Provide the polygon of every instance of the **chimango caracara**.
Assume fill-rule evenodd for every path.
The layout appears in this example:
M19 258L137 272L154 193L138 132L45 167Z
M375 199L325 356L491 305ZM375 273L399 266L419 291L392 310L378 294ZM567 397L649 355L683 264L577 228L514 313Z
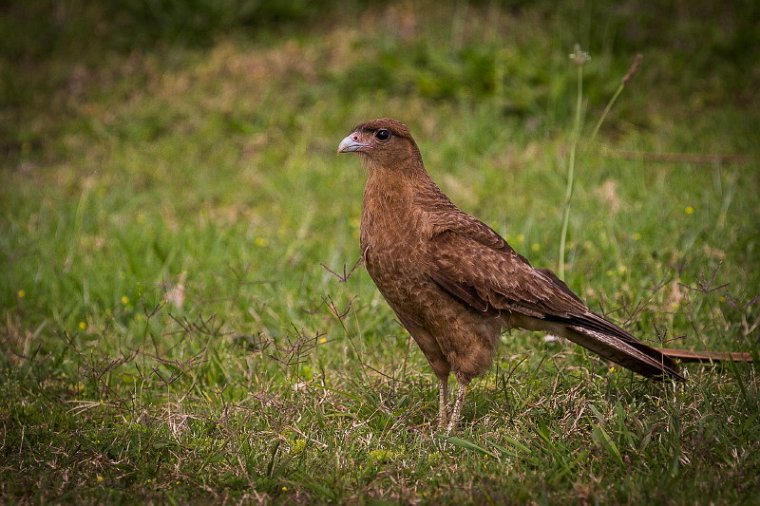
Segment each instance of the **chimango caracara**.
M338 152L357 152L368 172L361 226L361 250L366 267L377 287L421 349L439 380L439 426L449 432L457 425L469 381L489 369L500 332L513 327L551 332L583 346L609 360L647 377L682 379L673 360L661 352L642 343L620 327L594 312L550 271L534 268L486 224L460 210L444 195L425 170L419 150L406 125L391 119L378 119L360 125L339 143ZM456 399L450 414L447 406L448 378L452 372L458 381Z

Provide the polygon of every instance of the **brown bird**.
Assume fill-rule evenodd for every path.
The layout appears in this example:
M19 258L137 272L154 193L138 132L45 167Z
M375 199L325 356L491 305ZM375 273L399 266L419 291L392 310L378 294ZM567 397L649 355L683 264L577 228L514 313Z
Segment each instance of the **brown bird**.
M505 330L515 327L545 331L562 336L620 365L647 377L683 379L674 361L662 352L642 343L629 333L602 316L595 313L550 270L533 268L527 260L512 249L503 238L482 222L458 209L431 179L424 167L420 151L406 125L387 117L360 124L339 143L338 153L357 152L368 172L361 223L361 251L367 269L379 290L421 349L439 380L439 426L449 432L457 426L468 383L490 367L499 335ZM450 414L448 407L448 378L453 371L458 383L456 398Z

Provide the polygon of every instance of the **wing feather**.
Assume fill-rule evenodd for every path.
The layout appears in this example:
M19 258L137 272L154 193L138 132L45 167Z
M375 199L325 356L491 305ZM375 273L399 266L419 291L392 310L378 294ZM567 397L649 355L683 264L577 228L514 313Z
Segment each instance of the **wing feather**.
M586 313L588 309L582 301L550 271L533 268L527 260L518 254L495 232L481 223L481 227L463 230L449 230L436 234L431 241L430 256L434 267L432 277L442 288L472 307L484 312L514 311L533 317L544 318L549 315L560 317Z

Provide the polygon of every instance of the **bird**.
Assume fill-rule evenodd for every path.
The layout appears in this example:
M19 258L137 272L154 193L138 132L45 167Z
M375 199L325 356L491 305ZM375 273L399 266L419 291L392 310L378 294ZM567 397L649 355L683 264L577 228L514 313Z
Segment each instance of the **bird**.
M381 118L359 124L339 143L338 153L357 153L367 172L360 228L360 248L365 267L379 291L421 350L438 380L438 429L450 434L458 425L469 383L490 369L500 335L511 328L543 331L569 339L608 360L649 378L684 380L677 364L666 352L645 344L604 316L594 312L560 279L549 269L535 268L488 225L459 209L441 190L426 171L420 150L409 129L404 123L390 118ZM453 406L449 407L449 377L454 374L457 384Z

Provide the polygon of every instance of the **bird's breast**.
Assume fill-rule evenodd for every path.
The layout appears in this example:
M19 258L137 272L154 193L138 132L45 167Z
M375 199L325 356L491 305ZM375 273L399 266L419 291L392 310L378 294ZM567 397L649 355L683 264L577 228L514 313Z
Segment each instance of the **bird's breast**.
M419 218L413 211L386 205L381 208L365 202L365 207L362 215L361 234L361 248L366 268L379 290L392 306L399 304L410 304L417 296L416 292L420 284L429 283L425 268L425 253L424 248L426 243Z

